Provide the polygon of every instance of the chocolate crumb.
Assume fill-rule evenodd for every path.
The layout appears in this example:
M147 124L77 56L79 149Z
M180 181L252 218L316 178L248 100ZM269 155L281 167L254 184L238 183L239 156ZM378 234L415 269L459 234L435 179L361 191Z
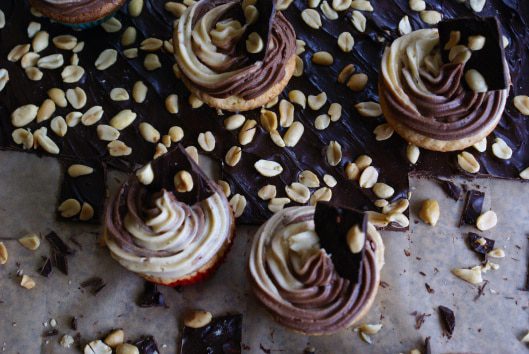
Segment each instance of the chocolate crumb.
M406 257L409 257L411 254L409 250L404 249L404 253Z
M140 354L158 354L159 352L159 348L158 350L157 344L153 336L143 336L133 344L139 349Z
M423 276L427 276L425 275L427 274L421 271L418 273Z
M421 328L424 323L426 319L426 318L431 316L431 314L421 313L414 311L411 315L415 316L415 329L418 330Z
M478 293L474 299L474 301L476 301L482 296L484 296L484 290L486 286L489 282L488 280L484 280L484 281L478 288Z
M380 281L379 286L385 289L386 288L390 286L389 283L388 283L384 281Z
M158 291L158 288L156 284L148 282L145 282L144 287L144 291L141 295L138 301L138 306L143 308L154 307L168 307L165 302L164 297L162 293Z
M50 337L55 336L59 333L57 329L52 329L48 331L47 331L42 334L43 337Z
M427 292L431 294L436 292L435 291L428 283L425 283L425 285Z
M447 307L443 306L439 306L439 313L444 327L444 331L443 335L446 335L449 339L452 337L455 326L455 316L453 311Z
M95 295L103 289L106 285L102 279L98 277L93 277L81 283L80 286L83 288L90 288L90 292L94 295Z
M73 317L72 317L70 325L71 329L75 331L78 329L78 320L75 316Z
M44 259L44 263L43 264L38 271L39 274L45 277L47 277L51 274L52 270L52 263L50 258L49 257L45 257Z

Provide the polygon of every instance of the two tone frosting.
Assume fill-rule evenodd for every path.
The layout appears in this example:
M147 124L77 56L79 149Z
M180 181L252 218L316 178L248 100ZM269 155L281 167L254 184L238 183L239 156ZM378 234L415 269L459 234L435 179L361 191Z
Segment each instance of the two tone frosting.
M509 89L477 93L465 88L463 84L464 63L442 63L439 47L439 35L437 29L423 29L412 32L397 39L385 50L382 60L380 81L379 79L381 100L385 103L390 115L404 126L429 138L446 141L455 140L471 136L488 126L493 127L502 115Z
M207 188L206 192L198 190L196 195L186 196L170 187L173 178L167 175L172 173L173 166L183 167L182 163L164 165L164 160L153 162L154 182L146 186L138 181L136 175L123 185L117 194L108 204L105 215L105 241L113 257L124 267L151 280L174 280L191 276L216 258L227 242L231 242L233 227L233 214L228 201L220 189L212 182L200 180L202 174L195 175L195 188Z
M294 29L282 14L277 12L273 18L267 45L266 55L262 60L252 61L247 52L243 50L249 25L241 14L242 10L240 1L228 0L202 0L190 6L184 14L180 17L174 39L175 47L175 56L182 75L201 91L213 97L220 98L235 96L245 99L251 99L259 96L283 79L286 74L285 67L295 53L296 42Z
M277 213L259 229L254 238L249 260L249 269L254 291L259 300L264 303L278 321L289 328L308 334L328 334L350 326L362 316L371 305L379 285L379 273L384 263L383 244L380 236L374 227L369 224L362 270L360 281L354 284L338 275L330 256L324 249L320 248L318 236L315 231L314 218L315 207L292 207Z

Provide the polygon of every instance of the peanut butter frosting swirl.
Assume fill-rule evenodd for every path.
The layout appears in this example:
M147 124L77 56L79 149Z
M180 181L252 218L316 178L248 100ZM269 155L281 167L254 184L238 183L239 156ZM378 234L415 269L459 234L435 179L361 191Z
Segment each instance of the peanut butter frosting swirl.
M395 40L385 51L382 59L381 76L379 81L381 98L393 119L397 119L401 124L429 138L447 141L460 139L474 135L485 127L495 125L502 115L508 94L508 89L478 93L465 88L463 82L464 64L442 63L439 47L439 37L437 29L422 29L403 36Z
M242 14L241 1L231 0L201 0L189 7L184 14L180 17L174 38L175 48L175 57L182 74L199 90L213 97L220 98L235 96L245 99L252 99L258 97L284 78L286 64L295 53L295 33L293 28L283 15L277 11L273 20L268 39L266 54L263 60L252 61L244 49L248 26Z
M192 275L213 260L226 243L230 242L233 229L233 214L228 201L220 189L215 183L202 179L202 172L196 172L195 184L196 196L191 192L182 194L168 188L173 178L172 163L163 161L163 156L161 161L156 161L155 180L151 185L146 186L140 183L134 175L123 185L115 197L108 203L105 214L105 241L113 257L123 266L129 270L153 279L176 279ZM180 162L175 166L183 166Z
M339 276L329 255L320 246L314 223L314 207L291 207L278 212L261 227L255 235L249 259L249 270L254 291L259 300L264 303L278 321L289 328L308 334L328 334L350 326L366 313L370 307L376 294L379 283L379 274L384 262L382 239L374 227L369 223L362 273L359 283L355 284Z

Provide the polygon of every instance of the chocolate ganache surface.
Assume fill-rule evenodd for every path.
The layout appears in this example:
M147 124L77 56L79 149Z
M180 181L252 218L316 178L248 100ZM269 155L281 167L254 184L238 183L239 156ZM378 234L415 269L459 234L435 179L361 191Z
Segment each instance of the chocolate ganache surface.
M183 15L179 20L177 32L175 36L175 56L183 75L200 91L217 98L225 98L231 96L236 96L246 99L250 99L260 96L275 84L283 79L285 72L285 66L295 53L296 41L296 36L293 28L281 12L276 12L271 21L268 50L263 49L266 53L262 60L253 61L241 44L245 41L251 25L245 21L240 2L231 0L212 0L199 2Z
M171 39L174 18L164 7L164 2L147 0L141 15L135 18L128 16L126 6L116 14L123 26L120 32L108 33L99 27L79 32L31 15L27 1L2 0L0 6L6 17L6 26L0 30L0 68L8 69L10 80L0 94L0 148L23 151L12 139L11 113L20 106L31 103L39 105L47 98L46 91L53 87L72 88L79 86L87 92L87 104L83 112L96 104L104 107L105 112L100 123L107 124L114 115L124 109L132 109L138 116L131 126L120 132L120 139L133 149L130 156L110 157L105 142L98 140L96 128L81 125L70 128L63 139L50 132L49 137L60 147L60 157L75 159L95 158L109 167L129 171L151 160L157 145L145 141L139 134L139 123L147 121L163 134L173 125L181 126L185 132L182 144L197 146L198 134L210 130L217 139L214 151L205 153L222 165L222 178L230 183L232 193L242 193L249 203L239 221L243 223L260 223L271 215L266 203L258 197L256 191L266 184L276 184L279 196L283 196L284 187L296 181L300 172L308 168L321 177L327 173L336 177L338 184L333 190L333 201L361 209L374 209L373 203L377 198L370 189L360 189L357 182L347 180L343 167L362 153L370 156L379 172L379 179L395 188L393 199L405 197L408 189L408 173L414 171L435 175L463 174L457 164L456 153L439 153L422 150L417 165L410 165L406 158L407 143L395 134L389 139L378 143L373 133L376 126L384 122L384 117L365 119L356 112L353 104L366 101L379 101L377 90L381 59L385 48L399 36L397 26L403 16L408 16L413 30L432 27L422 22L418 13L410 10L407 0L372 1L374 12L363 12L367 19L366 32L360 33L351 25L351 10L341 13L338 20L329 20L322 16L323 27L318 30L309 28L299 15L307 6L306 0L295 0L283 13L294 29L297 37L305 42L305 52L300 54L305 66L303 76L293 77L279 99L287 99L289 90L298 89L309 95L327 92L328 104L320 111L295 108L295 119L306 127L302 139L294 148L281 148L272 143L268 133L259 126L253 142L243 147L242 159L236 167L230 167L223 163L227 151L238 143L238 131L228 131L217 111L205 106L193 110L188 103L189 93L182 82L174 78L171 69L175 61L172 53L158 52L163 68L153 71L146 71L142 64L147 53L140 51L137 59L127 59L122 54L121 33L130 25L138 30L137 47L143 39L150 37ZM505 51L511 75L512 87L502 119L488 140L490 145L496 137L502 138L513 150L512 158L504 161L494 157L489 147L483 154L470 149L481 165L480 175L508 178L517 178L520 171L529 166L529 120L518 112L512 104L513 95L529 94L529 2L518 0L488 0L483 11L477 14L464 5L455 1L429 2L427 7L441 12L445 18L476 16L497 16L509 44ZM9 62L6 56L14 46L30 42L26 29L31 20L39 22L51 37L69 33L85 43L84 51L78 53L79 63L87 71L77 84L63 84L59 70L45 70L41 81L30 81L19 63ZM369 80L366 90L355 94L345 86L337 83L336 78L341 69L349 63L355 64L357 72L367 73ZM110 99L109 94L113 88L122 87L130 91L137 80L145 82L149 89L146 101L142 105L131 100L116 102ZM332 101L343 105L342 118L322 131L315 129L314 118L325 112ZM275 160L283 165L284 173L272 178L260 176L253 164L260 159ZM116 64L104 71L95 70L94 63L100 53L110 47L119 52ZM330 166L325 160L325 148L334 139L342 146L343 158L338 166ZM352 53L342 53L337 44L337 37L344 31L353 33L355 44ZM328 67L314 65L310 58L317 50L333 53L334 63ZM164 101L169 94L178 94L180 102L179 114L171 115L165 110ZM50 45L41 55L62 53L67 63L72 54ZM259 120L259 110L244 113L246 118ZM54 115L66 116L73 108L58 108ZM28 124L32 131L50 122ZM280 133L284 134L285 128L279 127ZM269 109L277 112L277 106Z
M278 321L290 328L309 334L332 333L351 325L367 311L375 297L379 284L379 273L384 263L384 248L381 237L372 225L368 224L362 271L358 284L338 275L330 255L320 245L318 235L315 231L314 218L315 207L292 207L278 212L259 229L254 237L249 260L249 270L253 289L256 295L267 307Z

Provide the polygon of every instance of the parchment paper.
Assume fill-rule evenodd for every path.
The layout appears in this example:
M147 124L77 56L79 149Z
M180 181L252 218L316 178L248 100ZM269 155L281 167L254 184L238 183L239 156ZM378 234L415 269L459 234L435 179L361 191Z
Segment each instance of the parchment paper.
M7 246L10 256L8 263L0 268L0 353L68 353L76 350L61 348L59 341L63 334L76 334L70 327L71 316L76 316L82 343L103 337L112 328L124 328L128 340L147 334L154 335L162 353L177 353L181 314L187 308L203 308L218 316L228 312L243 312L243 341L246 353L302 353L307 346L314 346L319 353L398 353L421 347L425 337L431 336L433 353L460 352L487 353L524 353L529 349L518 340L529 330L528 292L520 290L525 285L528 255L529 209L528 202L529 184L513 181L481 179L467 185L479 188L486 193L485 209L494 209L500 221L494 229L483 234L496 240L496 246L505 248L507 257L499 260L500 269L483 275L488 282L483 295L476 302L477 288L449 274L452 268L478 265L480 260L466 246L462 235L469 231L478 231L471 227L456 228L463 202L453 202L432 180L411 178L410 185L412 190L410 231L406 233L383 232L386 249L386 264L382 272L382 280L389 285L380 289L376 302L365 322L383 324L383 329L372 337L373 345L365 344L351 328L333 336L309 337L294 333L278 325L252 295L246 279L247 250L255 228L240 228L233 248L218 272L208 281L178 291L171 288L161 289L170 308L139 308L135 302L143 287L143 281L117 264L97 241L99 231L97 227L56 222L54 216L61 173L56 160L17 153L1 152L0 157L0 237ZM25 249L15 240L29 232L45 233L55 230L64 240L74 237L82 246L70 260L70 273L68 277L55 270L48 279L36 274L44 256L49 255L49 246L45 240L35 253ZM417 209L425 198L436 198L441 204L441 218L435 229L417 220ZM443 336L437 308L440 304L455 310L456 326L452 340ZM92 276L100 276L108 285L95 296L78 285ZM20 278L16 276L18 262L22 271L35 279L37 286L30 291L19 286ZM52 318L56 319L59 335L42 339L41 334L51 328L43 326ZM419 330L415 329L415 312L430 314ZM436 291L430 294L425 287L426 282ZM115 178L109 178L110 183L117 184Z

